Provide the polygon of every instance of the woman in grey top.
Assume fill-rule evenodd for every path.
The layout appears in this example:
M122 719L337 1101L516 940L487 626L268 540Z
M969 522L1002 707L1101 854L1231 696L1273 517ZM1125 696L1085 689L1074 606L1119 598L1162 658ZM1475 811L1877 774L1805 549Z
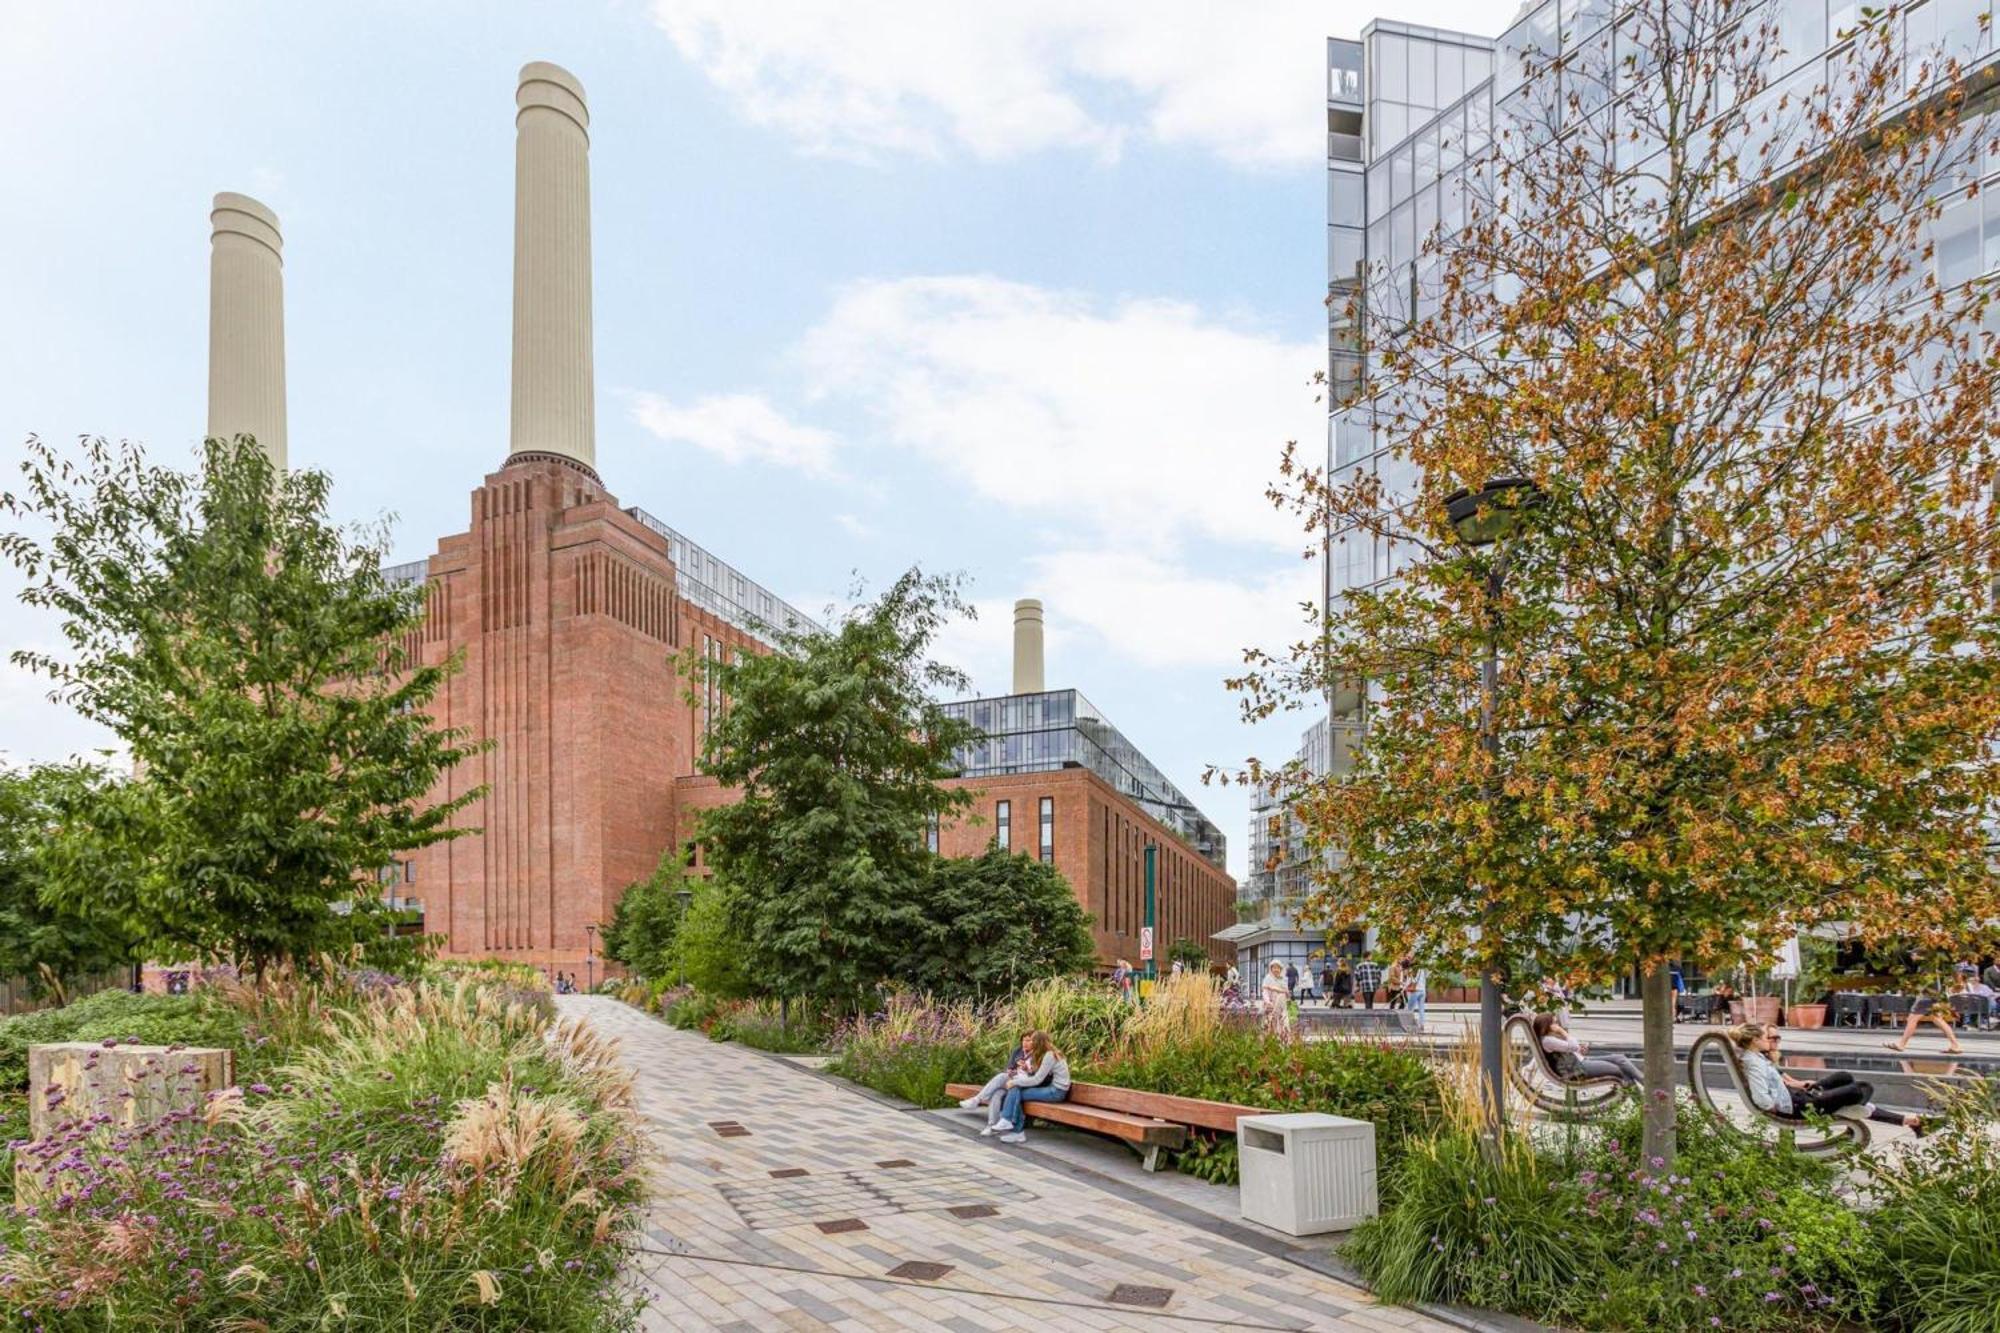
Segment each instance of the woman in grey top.
M1025 1142L1026 1102L1059 1102L1067 1099L1072 1078L1067 1061L1054 1047L1047 1033L1038 1029L1029 1036L1026 1053L1033 1066L1032 1071L1014 1075L1009 1079L995 1119L982 1134L987 1135L998 1133L1003 1143Z

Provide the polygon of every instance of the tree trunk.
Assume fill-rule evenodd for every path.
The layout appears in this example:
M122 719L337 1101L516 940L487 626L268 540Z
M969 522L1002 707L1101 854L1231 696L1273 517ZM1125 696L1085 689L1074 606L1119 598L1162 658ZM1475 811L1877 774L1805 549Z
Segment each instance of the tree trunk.
M1655 1160L1671 1165L1676 1153L1675 1114L1675 1059L1673 1045L1674 996L1668 968L1663 962L1644 974L1642 986L1643 1093L1643 1152L1649 1165Z

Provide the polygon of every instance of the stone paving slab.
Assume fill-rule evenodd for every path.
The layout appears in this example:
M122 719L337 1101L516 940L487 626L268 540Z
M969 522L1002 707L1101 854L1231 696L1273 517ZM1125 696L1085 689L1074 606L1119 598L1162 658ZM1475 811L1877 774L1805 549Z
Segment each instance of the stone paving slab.
M757 1053L676 1030L609 997L568 996L557 1004L617 1040L635 1075L635 1105L648 1124L655 1190L626 1276L651 1302L641 1326L649 1330L801 1329L977 1331L1210 1327L1427 1333L1451 1327L1415 1312L1378 1305L1365 1291L1105 1193L991 1140L978 1140ZM936 1278L888 1276L906 1264L946 1266ZM1121 1287L1127 1299L1166 1300L1157 1307L1112 1302Z

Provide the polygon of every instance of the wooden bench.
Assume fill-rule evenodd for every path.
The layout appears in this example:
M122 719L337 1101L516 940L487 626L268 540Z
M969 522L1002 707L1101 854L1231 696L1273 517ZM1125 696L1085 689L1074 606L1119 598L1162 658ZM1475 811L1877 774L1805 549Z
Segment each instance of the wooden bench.
M1825 1127L1758 1108L1750 1095L1747 1077L1736 1046L1725 1033L1710 1032L1698 1037L1689 1049L1687 1077L1696 1102L1723 1124L1740 1131L1742 1127L1715 1103L1703 1077L1703 1062L1712 1051L1720 1054L1733 1086L1746 1108L1755 1117L1778 1128L1781 1142L1806 1155L1825 1155L1868 1147L1872 1134L1866 1119L1836 1114Z
M1126 1143L1141 1155L1143 1170L1157 1171L1160 1151L1183 1148L1191 1128L1234 1134L1240 1117L1273 1114L1267 1109L1143 1091L1109 1085L1073 1082L1065 1102L1024 1102L1028 1117L1104 1135ZM948 1084L945 1092L960 1101L978 1094L979 1084Z
M1572 1078L1561 1074L1533 1031L1533 1014L1521 1013L1507 1019L1502 1039L1516 1050L1524 1043L1530 1053L1523 1059L1517 1053L1506 1061L1510 1079L1518 1092L1538 1109L1560 1119L1583 1121L1597 1119L1617 1107L1624 1099L1627 1089L1618 1077L1606 1075Z

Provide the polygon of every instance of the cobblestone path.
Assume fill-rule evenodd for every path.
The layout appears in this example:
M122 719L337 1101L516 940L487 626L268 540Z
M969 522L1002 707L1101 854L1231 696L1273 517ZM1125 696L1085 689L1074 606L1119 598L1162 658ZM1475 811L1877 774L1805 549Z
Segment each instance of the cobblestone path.
M1415 1312L1375 1304L1365 1292L1114 1195L988 1140L975 1140L758 1053L677 1031L610 998L581 996L558 1001L619 1041L636 1074L636 1104L648 1125L657 1180L630 1275L650 1296L644 1328L764 1333L778 1329L1113 1330L1217 1327L1397 1332L1448 1327Z

